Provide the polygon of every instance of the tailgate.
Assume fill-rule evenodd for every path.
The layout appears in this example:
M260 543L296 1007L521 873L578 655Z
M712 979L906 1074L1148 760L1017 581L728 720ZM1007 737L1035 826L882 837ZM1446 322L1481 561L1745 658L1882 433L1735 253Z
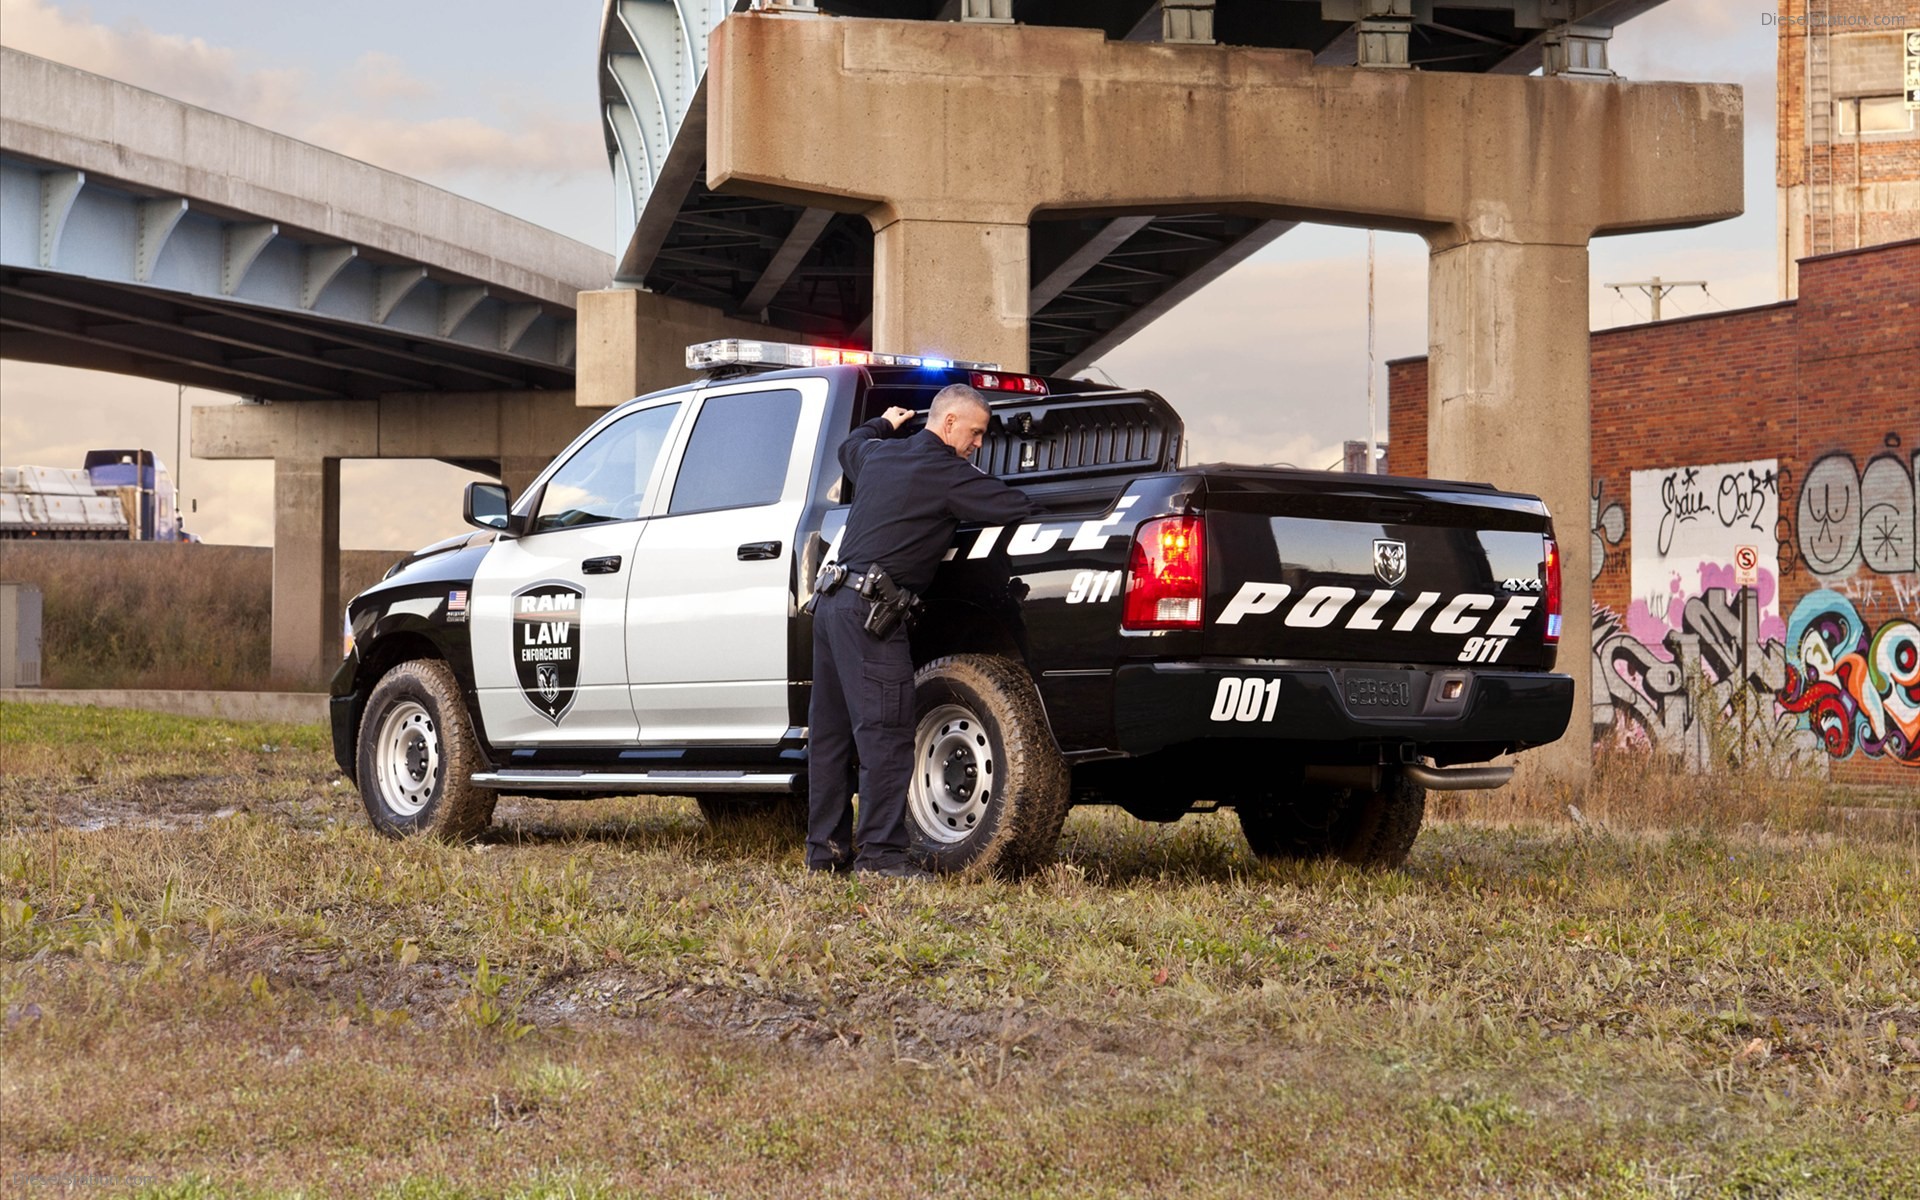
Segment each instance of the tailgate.
M1208 468L1205 500L1208 592L1202 652L1208 656L1404 666L1468 663L1508 669L1550 669L1555 649L1546 643L1546 538L1552 528L1540 500L1470 485L1309 472Z

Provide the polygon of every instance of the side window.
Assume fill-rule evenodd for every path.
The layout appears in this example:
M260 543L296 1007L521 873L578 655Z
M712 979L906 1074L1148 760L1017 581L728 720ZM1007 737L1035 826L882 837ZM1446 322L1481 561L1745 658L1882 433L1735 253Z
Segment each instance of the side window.
M772 504L782 495L801 408L801 394L794 390L769 390L707 397L702 406L682 458L668 511L668 515Z
M667 404L631 413L605 428L576 452L549 480L531 531L535 533L596 523L629 520L639 517L647 504L647 485L666 443L679 404Z

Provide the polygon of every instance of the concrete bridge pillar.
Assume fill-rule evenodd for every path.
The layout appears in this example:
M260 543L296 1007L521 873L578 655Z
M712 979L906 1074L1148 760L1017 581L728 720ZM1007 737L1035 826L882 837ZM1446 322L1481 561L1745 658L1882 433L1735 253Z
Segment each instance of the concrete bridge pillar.
M933 215L905 217L888 208L870 218L875 226L873 350L891 353L921 353L992 362L1015 372L1029 369L1028 300L1030 290L1029 229L1025 212L1013 212L1000 222L945 220Z
M1434 477L1488 481L1511 487L1517 481L1543 498L1554 516L1561 559L1563 634L1558 669L1574 678L1573 735L1524 756L1522 773L1567 779L1585 777L1589 754L1582 715L1590 711L1590 538L1586 536L1591 431L1588 338L1588 256L1585 244L1523 243L1451 232L1430 239L1428 473Z
M501 462L500 480L509 491L510 503L519 501L538 474L552 460L552 455L503 455Z
M786 341L816 340L689 302L631 288L616 288L578 293L576 401L583 408L605 409L651 392L687 383L695 376L686 366L685 350L688 345L723 338L761 338Z
M328 457L284 457L275 459L273 584L271 670L275 679L294 686L308 686L325 679L341 657L341 600L339 586L340 459Z

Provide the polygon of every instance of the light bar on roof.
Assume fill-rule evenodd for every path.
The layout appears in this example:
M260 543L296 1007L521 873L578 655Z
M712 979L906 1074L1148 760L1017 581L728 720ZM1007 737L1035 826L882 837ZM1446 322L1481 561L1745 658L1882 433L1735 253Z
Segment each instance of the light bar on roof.
M999 371L997 364L958 361L932 356L903 355L746 339L722 339L687 346L686 363L689 369L702 370L723 367L757 367L768 369L838 365L871 365L934 369L956 369L972 371Z

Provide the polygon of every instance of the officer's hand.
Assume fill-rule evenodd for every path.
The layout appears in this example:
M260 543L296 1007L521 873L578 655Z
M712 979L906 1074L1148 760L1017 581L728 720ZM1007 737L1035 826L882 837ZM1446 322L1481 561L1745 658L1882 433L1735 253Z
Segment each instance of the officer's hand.
M914 410L898 406L887 409L882 415L896 430L915 415Z

